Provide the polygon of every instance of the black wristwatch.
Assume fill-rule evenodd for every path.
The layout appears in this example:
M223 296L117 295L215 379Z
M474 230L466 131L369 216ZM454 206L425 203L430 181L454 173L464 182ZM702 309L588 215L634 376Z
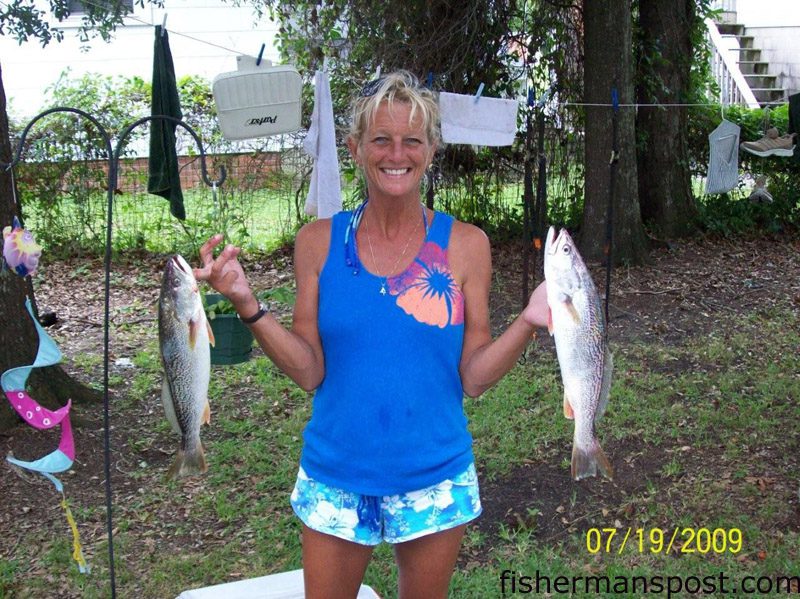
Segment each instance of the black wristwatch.
M244 323L249 325L253 324L270 311L269 306L263 302L259 302L258 306L258 310L253 316L246 318L239 316L240 320Z

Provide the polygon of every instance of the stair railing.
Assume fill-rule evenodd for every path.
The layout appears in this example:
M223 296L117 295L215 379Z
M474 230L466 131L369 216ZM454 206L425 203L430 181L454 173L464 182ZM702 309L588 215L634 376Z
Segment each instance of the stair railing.
M750 108L760 108L760 105L743 75L736 60L731 56L731 49L725 42L713 20L707 18L705 20L711 45L711 65L712 75L719 86L721 97L725 99L726 103L744 105Z

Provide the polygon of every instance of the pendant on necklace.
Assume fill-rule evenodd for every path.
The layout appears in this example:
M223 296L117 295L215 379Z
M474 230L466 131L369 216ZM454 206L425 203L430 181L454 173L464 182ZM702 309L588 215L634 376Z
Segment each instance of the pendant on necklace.
M385 282L382 282L380 292L381 295L386 295L387 292L385 286Z

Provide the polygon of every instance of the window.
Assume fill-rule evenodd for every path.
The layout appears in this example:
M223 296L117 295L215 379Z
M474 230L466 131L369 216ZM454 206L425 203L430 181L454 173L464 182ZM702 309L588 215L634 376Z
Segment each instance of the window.
M88 12L87 5L93 5L97 7L106 7L119 6L123 12L128 14L133 12L133 0L69 0L69 10L71 15L80 15Z

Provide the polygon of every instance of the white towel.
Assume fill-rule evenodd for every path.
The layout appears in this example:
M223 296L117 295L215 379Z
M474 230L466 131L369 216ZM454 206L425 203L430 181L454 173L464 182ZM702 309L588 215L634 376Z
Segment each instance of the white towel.
M517 119L518 101L480 96L476 102L475 96L440 92L439 97L442 137L445 143L459 143L489 146L504 146L512 144L517 130Z
M722 194L738 186L738 155L739 149L740 127L732 122L723 119L719 126L708 136L710 147L709 167L706 182L706 194Z
M306 214L323 218L327 218L342 210L340 175L337 152L333 110L328 72L317 70L315 76L315 102L309 130L303 145L305 152L315 159L305 209Z

